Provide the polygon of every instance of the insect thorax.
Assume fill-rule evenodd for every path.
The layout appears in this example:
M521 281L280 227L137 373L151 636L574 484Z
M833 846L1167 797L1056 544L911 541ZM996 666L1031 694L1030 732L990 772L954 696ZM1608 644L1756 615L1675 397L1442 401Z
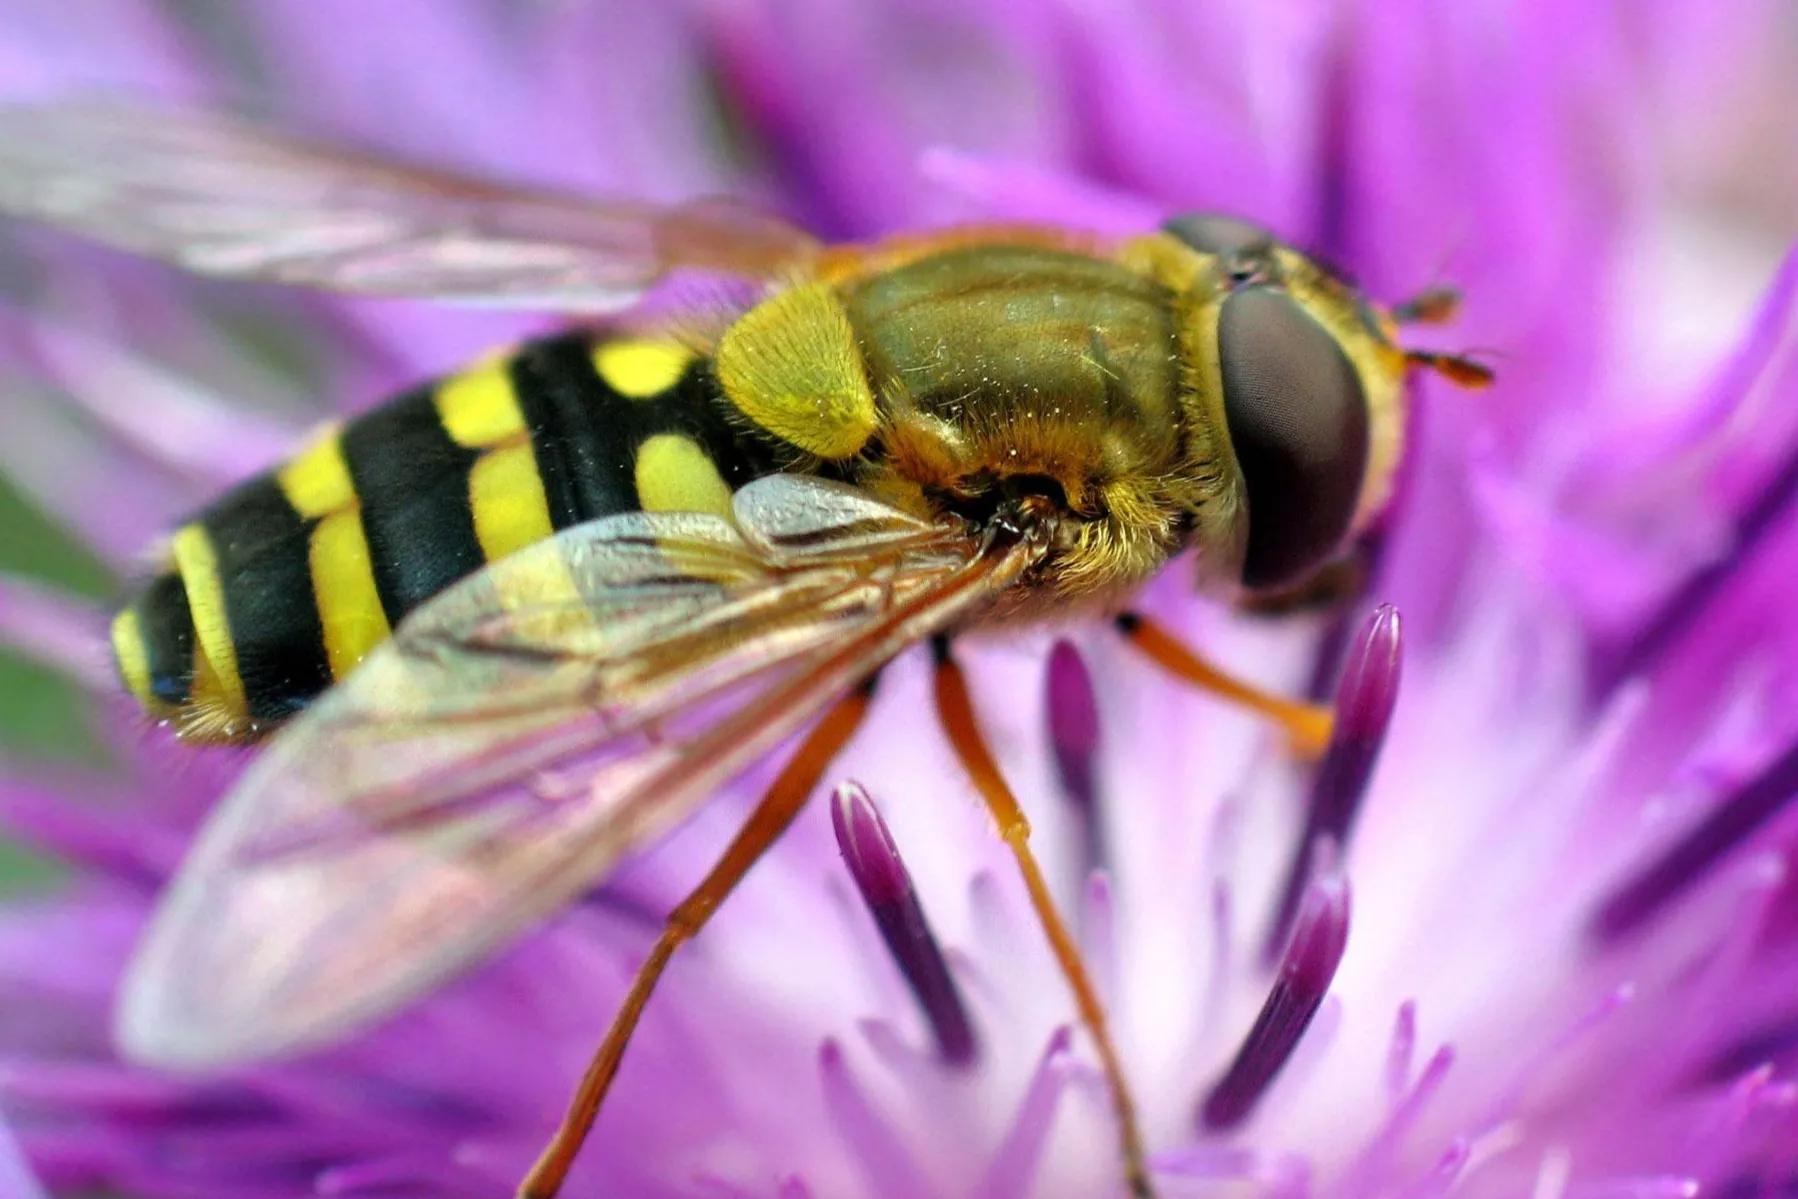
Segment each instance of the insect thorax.
M1198 511L1222 498L1219 474L1195 447L1172 298L1158 283L1105 257L1034 245L977 244L944 249L832 285L814 283L774 296L737 323L719 344L719 375L733 404L760 424L843 464L857 481L899 506L932 517L953 513L981 525L1022 492L1047 496L1058 515L1054 554L1033 581L1061 600L1111 593L1140 582L1185 542Z

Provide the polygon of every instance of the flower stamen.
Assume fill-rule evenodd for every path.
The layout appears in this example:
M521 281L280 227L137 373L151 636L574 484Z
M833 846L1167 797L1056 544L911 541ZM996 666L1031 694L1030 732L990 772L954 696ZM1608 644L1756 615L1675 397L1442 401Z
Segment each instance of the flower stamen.
M1053 1032L1030 1080L1009 1129L992 1158L981 1184L973 1193L993 1199L1023 1199L1032 1194L1067 1078L1067 1063L1071 1052L1073 1028L1063 1024Z
M1615 942L1643 925L1670 901L1678 897L1782 810L1798 793L1798 743L1794 743L1758 775L1717 804L1707 816L1614 891L1599 908L1592 925L1593 935L1602 943Z
M1791 448L1734 521L1726 553L1686 576L1628 636L1598 650L1593 665L1593 695L1603 697L1623 681L1655 665L1709 609L1724 585L1752 558L1798 496L1798 448ZM1702 408L1706 425L1692 431L1703 446L1722 428L1740 422L1756 393L1764 391L1782 362L1781 350L1792 328L1794 300L1798 297L1798 254L1788 253L1752 324L1748 338L1730 359Z
M884 1199L912 1199L934 1193L911 1149L905 1145L890 1119L875 1104L848 1065L840 1042L828 1037L819 1045L818 1061L826 1111L839 1136L850 1147L853 1158L861 1164L872 1193Z
M1293 852L1275 921L1270 928L1264 954L1271 961L1285 942L1319 844L1326 837L1345 848L1383 743L1396 702L1402 667L1401 621L1396 607L1381 604L1368 619L1349 656L1336 692L1335 715L1330 740L1311 790L1305 826Z
M1048 727L1052 752L1063 791L1075 811L1084 842L1084 874L1106 865L1106 851L1099 810L1095 762L1099 738L1098 709L1091 676L1079 651L1066 639L1056 641L1049 654L1046 677Z
M65 674L94 694L111 697L121 689L105 651L99 648L106 644L106 623L97 611L78 599L12 575L0 574L0 646Z
M930 1026L941 1060L958 1067L973 1062L977 1044L962 996L926 918L909 875L890 832L866 790L858 783L846 782L837 787L832 806L832 823L839 849L881 935Z
M1348 881L1338 873L1320 876L1305 890L1293 931L1267 999L1228 1069L1207 1095L1198 1113L1201 1127L1212 1130L1231 1129L1244 1121L1293 1053L1324 1000L1346 947L1350 910Z

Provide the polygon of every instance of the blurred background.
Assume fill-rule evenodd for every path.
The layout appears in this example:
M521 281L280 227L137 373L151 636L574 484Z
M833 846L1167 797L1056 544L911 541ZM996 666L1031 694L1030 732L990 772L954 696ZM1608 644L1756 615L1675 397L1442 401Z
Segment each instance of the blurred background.
M1640 405L1682 395L1737 329L1798 225L1798 6L1785 3L1478 4L1446 14L1353 3L993 2L434 0L82 0L11 0L0 9L0 96L11 99L99 92L224 107L373 148L533 183L654 198L726 193L749 196L841 238L994 213L1054 219L1213 206L1255 217L1379 286L1414 288L1449 276L1472 282L1466 336L1504 360L1525 340L1507 314L1560 320ZM0 226L0 571L104 604L117 596L157 532L229 479L266 464L268 438L207 458L202 440L297 429L456 363L543 322L206 284L31 230ZM74 683L14 648L0 648L0 753L31 762L99 762L105 753ZM190 429L134 428L129 390L155 382L192 421ZM1537 211L1531 188L1572 175L1591 212ZM35 878L29 862L0 848L0 880ZM1005 180L1050 178L1033 200Z
M1798 8L1787 0L1129 0L3 0L0 4L0 102L96 93L221 108L371 150L531 184L659 200L728 193L773 208L834 239L996 216L1129 230L1189 208L1247 215L1341 268L1387 303L1443 281L1466 290L1464 314L1438 344L1478 352L1499 370L1497 388L1433 407L1406 553L1390 575L1407 623L1407 652L1425 656L1465 589L1459 547L1489 534L1515 575L1597 644L1632 625L1728 535L1723 516L1669 524L1654 464L1738 353L1793 354L1789 341L1756 349L1743 335L1798 232ZM0 790L53 805L67 798L153 814L158 831L184 830L231 769L196 766L193 785L108 683L101 630L107 609L143 571L159 535L234 480L273 464L304 430L555 322L553 314L499 315L204 281L50 233L0 222ZM1774 472L1769 447L1798 426L1791 395L1766 394L1741 410L1757 424L1693 474L1727 513ZM0 896L53 889L58 868L0 836ZM1629 545L1603 572L1559 547ZM102 1045L104 997L96 984L84 1034ZM1535 535L1561 519L1591 542Z

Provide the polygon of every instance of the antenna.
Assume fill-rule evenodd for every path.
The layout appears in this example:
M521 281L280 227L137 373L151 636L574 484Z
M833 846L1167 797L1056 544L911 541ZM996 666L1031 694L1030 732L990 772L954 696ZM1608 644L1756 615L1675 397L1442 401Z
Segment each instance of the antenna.
M1405 350L1405 356L1407 363L1431 370L1459 386L1471 389L1483 388L1491 384L1495 377L1492 368L1467 355L1420 350Z
M1392 319L1400 324L1443 324L1453 320L1460 309L1461 295L1458 289L1445 285L1433 285L1389 310ZM1409 364L1431 370L1459 386L1472 389L1482 388L1491 384L1494 378L1493 369L1469 355L1408 349L1404 353Z

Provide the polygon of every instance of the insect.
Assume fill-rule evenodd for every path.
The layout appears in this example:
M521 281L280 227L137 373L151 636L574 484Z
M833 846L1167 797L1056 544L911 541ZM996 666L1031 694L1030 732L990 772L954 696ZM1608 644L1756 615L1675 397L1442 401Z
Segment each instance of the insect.
M1122 239L1047 227L983 226L831 247L786 224L724 203L661 207L532 193L319 148L211 114L56 105L0 112L0 208L214 275L565 312L579 324L416 389L304 445L286 465L240 486L174 532L163 570L118 616L112 641L121 676L145 709L193 740L268 742L191 850L135 960L117 1018L121 1047L142 1061L197 1068L322 1043L416 998L597 882L761 755L795 736L799 747L711 873L671 916L522 1195L558 1192L667 962L788 824L862 719L881 666L914 643L933 642L942 726L1012 849L1110 1083L1128 1186L1149 1195L1143 1145L1103 1012L1028 847L1028 824L980 734L950 638L1083 612L1115 616L1123 636L1176 675L1259 708L1312 749L1327 735L1328 713L1238 684L1125 605L1138 586L1190 549L1210 590L1232 598L1278 591L1320 571L1380 512L1400 457L1408 365L1479 383L1483 369L1460 357L1399 348L1394 317L1300 251L1240 219L1194 214ZM689 275L733 282L656 319L615 315Z

